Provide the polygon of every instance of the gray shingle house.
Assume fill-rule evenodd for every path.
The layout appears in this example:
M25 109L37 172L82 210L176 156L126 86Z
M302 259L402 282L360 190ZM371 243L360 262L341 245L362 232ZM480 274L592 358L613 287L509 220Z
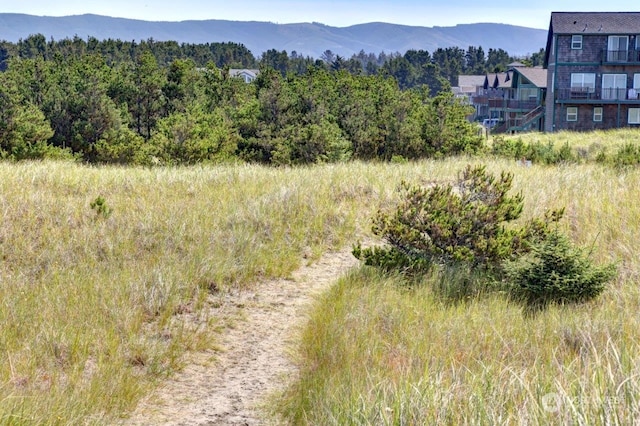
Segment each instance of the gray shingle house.
M640 48L640 12L552 12L546 48L545 67L547 71L547 89L545 131L573 130L578 131L640 126Z

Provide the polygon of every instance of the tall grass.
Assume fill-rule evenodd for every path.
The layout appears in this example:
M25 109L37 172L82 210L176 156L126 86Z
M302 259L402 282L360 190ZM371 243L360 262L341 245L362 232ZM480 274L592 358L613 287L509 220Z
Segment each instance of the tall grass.
M640 300L638 281L640 242L640 204L636 201L640 178L639 170L616 171L596 165L537 166L523 167L515 163L488 161L488 171L495 173L505 169L514 173L514 189L523 193L525 200L524 218L541 215L545 210L566 206L567 213L560 226L580 245L589 247L594 262L617 262L620 274L600 298L584 306L554 306L533 316L524 315L521 307L499 294L483 294L454 304L442 299L431 282L410 287L398 277L384 275L364 267L343 279L316 304L298 351L301 375L283 396L277 409L291 424L364 425L483 424L632 424L640 419L640 319L636 314ZM448 179L459 164L445 161L449 168L437 170L424 163L424 171L434 180Z
M215 346L216 319L204 316L209 295L252 285L263 278L289 275L302 262L302 252L311 260L323 252L354 240L359 222L386 183L363 165L292 169L271 169L251 166L163 169L121 168L95 168L63 163L2 164L0 171L0 424L53 424L108 423L134 406L156 381L178 369L182 352ZM100 197L103 208L90 205Z
M637 279L638 211L633 195L640 177L636 171L618 172L598 165L523 168L511 160L456 159L400 164L350 164L278 169L250 166L170 168L96 168L64 163L0 164L0 424L109 424L125 413L162 378L178 370L183 352L214 347L218 320L205 314L212 294L253 286L263 278L289 275L307 257L309 262L325 251L369 238L370 219L377 209L392 206L401 180L427 184L451 180L467 163L485 162L489 172L513 171L515 189L524 191L526 215L537 215L549 208L568 206L563 224L578 243L592 246L595 261L618 261L621 279L594 304L582 308L550 310L533 322L522 319L517 308L499 299L486 298L454 306L444 306L426 289L410 290L364 271L338 285L315 314L303 347L301 383L312 383L289 394L285 410L289 419L311 424L357 424L395 422L401 412L422 417L413 404L420 404L428 418L462 420L478 403L487 408L477 419L515 419L514 412L545 415L545 410L527 411L540 394L555 393L568 400L594 382L611 394L614 385L628 395L623 408L635 410L637 326L632 316L640 304L632 282ZM90 207L101 196L110 212ZM565 376L556 376L557 371L572 368ZM512 408L501 412L498 401ZM472 398L481 385L485 391ZM411 346L426 341L428 346Z
M553 133L542 133L536 132L511 135L497 135L488 142L491 147L495 141L508 141L521 143L520 148L527 145L530 149L526 151L538 158L527 158L536 162L562 162L565 157L569 157L572 162L594 162L594 161L617 164L623 163L619 154L629 147L640 147L640 134L637 129L628 129L602 130L587 132L580 132L564 131Z

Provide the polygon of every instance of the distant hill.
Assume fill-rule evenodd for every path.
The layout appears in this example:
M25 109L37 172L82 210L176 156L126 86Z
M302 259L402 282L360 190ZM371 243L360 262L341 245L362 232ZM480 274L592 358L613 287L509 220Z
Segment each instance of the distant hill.
M92 14L61 17L44 17L21 14L0 13L0 39L15 42L34 34L43 34L47 39L52 38L56 40L78 36L84 39L91 36L101 40L110 38L131 41L154 39L160 41L174 40L181 43L234 42L243 44L257 57L269 49L285 50L289 53L295 51L301 55L317 58L327 49L336 54L348 57L363 50L367 53L394 52L403 53L410 49L421 49L432 52L438 48L480 46L487 52L490 48L503 49L513 56L522 56L537 52L546 45L547 31L510 25L485 23L457 25L453 27L426 27L408 26L376 22L345 27L333 27L318 23L278 24L265 22L253 22L217 20L170 22L157 22L107 17Z

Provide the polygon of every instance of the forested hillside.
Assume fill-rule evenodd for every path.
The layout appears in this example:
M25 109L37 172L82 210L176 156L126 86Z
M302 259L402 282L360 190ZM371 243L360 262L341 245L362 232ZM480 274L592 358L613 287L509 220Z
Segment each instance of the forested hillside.
M519 56L523 56L534 53L546 45L547 29L537 29L503 24L489 23L465 24L448 27L436 27L410 26L379 22L366 23L345 27L335 27L316 22L281 24L272 22L236 21L209 19L177 22L157 22L118 18L90 14L58 17L0 13L0 39L15 42L35 34L43 34L46 39L62 39L77 36L83 39L94 37L99 39L144 40L151 38L156 40L198 44L230 41L245 45L256 57L271 49L293 51L302 56L319 57L327 48L342 56L357 54L360 50L391 53L417 49L435 50L441 48L480 45L486 48L503 49ZM335 13L340 13L338 4Z
M0 44L0 135L0 153L7 159L72 157L91 162L149 164L188 164L200 162L246 161L276 164L295 164L360 159L418 158L475 150L480 142L474 128L465 120L468 110L454 100L448 90L460 73L479 73L503 68L513 59L504 51L490 50L486 56L480 47L439 49L433 52L411 50L402 55L368 54L363 52L348 59L327 51L320 60L271 50L257 60L244 46L233 43L193 44L147 41L142 43L78 38L48 42L41 34L16 43ZM259 78L250 85L229 76L228 68L260 68ZM538 53L527 60L534 63L543 56Z

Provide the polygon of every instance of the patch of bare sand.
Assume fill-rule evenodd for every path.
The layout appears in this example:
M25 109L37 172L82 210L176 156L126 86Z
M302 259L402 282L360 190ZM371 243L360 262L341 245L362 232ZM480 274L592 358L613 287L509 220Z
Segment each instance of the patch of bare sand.
M296 369L288 353L305 318L305 313L314 296L325 290L335 281L358 262L349 251L345 250L337 253L326 253L319 261L301 268L292 274L292 279L272 280L261 284L254 290L225 296L214 304L212 315L227 318L242 318L226 329L220 338L221 352L190 354L187 365L184 369L141 403L125 425L255 425L278 424L277 420L268 418L260 406L270 394L285 387L289 378L295 377Z

